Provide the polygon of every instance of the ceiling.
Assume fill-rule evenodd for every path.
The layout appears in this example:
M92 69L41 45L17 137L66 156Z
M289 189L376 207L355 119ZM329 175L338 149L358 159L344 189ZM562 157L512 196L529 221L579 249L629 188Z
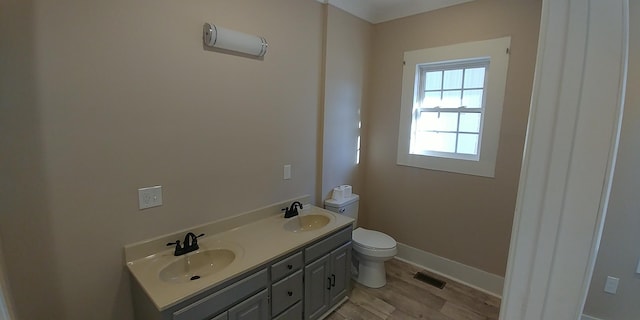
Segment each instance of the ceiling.
M472 1L474 0L316 0L323 3L328 3L372 23L378 23L421 13L459 4Z

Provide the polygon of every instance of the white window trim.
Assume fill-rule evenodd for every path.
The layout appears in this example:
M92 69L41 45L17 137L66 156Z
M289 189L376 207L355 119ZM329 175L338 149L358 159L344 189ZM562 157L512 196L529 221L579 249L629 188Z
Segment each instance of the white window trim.
M510 43L510 37L458 44L453 45L405 52L401 104L400 125L398 143L397 164L427 169L437 170L490 177L494 177L499 140L500 128L504 98L509 57L508 50ZM410 141L412 133L412 123L414 104L416 104L416 83L419 79L419 64L457 62L476 59L488 56L490 63L487 72L487 79L485 93L485 113L483 121L479 161L410 154Z

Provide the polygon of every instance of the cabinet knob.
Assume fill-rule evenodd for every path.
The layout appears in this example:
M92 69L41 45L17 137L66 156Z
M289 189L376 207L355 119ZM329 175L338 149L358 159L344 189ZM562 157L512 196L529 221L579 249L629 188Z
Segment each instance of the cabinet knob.
M288 264L287 267L290 271L293 267L293 265L292 264Z
M292 296L293 294L293 292L291 291L289 291L287 292L288 296Z

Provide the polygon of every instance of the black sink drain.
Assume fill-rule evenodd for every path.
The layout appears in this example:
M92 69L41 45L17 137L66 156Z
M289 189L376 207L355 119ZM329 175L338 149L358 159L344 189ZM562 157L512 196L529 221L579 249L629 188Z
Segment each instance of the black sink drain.
M200 279L200 276L196 275L194 276L193 276L189 279L191 280L195 280Z

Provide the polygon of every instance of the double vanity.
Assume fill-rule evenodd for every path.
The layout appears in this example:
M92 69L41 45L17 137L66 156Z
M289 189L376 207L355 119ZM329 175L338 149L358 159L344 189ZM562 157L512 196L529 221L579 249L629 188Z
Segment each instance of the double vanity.
M352 219L311 205L305 205L298 215L287 219L283 218L280 208L287 206L290 202L284 202L236 216L125 247L125 258L132 277L132 292L137 320L151 320L261 320L266 319L289 320L311 320L320 319L346 299L350 285ZM197 239L198 250L176 256L178 252L173 248L168 247L184 237L189 232L205 235Z

